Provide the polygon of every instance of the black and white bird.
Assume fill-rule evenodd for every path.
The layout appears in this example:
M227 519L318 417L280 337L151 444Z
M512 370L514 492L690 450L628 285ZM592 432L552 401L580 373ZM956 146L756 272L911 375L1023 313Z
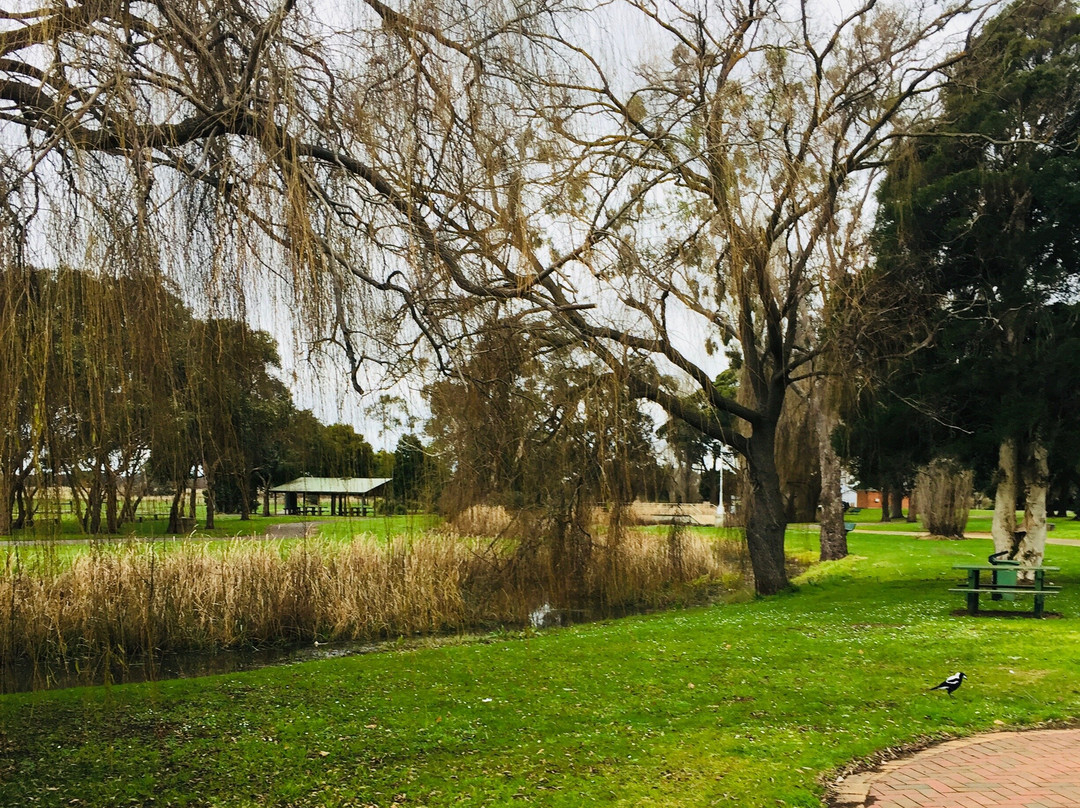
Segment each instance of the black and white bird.
M959 688L966 676L963 672L957 672L948 677L941 683L929 689L930 691L937 690L946 690L951 698L952 693Z

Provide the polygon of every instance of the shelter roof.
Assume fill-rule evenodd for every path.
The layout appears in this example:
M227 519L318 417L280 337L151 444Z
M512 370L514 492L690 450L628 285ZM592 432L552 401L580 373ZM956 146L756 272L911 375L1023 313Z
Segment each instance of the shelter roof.
M304 476L270 489L270 493L330 494L358 496L370 494L390 482L392 478L344 478Z

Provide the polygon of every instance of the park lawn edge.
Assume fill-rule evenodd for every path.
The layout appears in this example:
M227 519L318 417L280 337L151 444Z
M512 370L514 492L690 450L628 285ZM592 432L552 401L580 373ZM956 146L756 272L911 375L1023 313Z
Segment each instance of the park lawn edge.
M0 697L0 804L107 805L133 801L156 805L488 805L531 800L542 805L706 805L725 800L737 805L821 805L829 783L845 771L879 762L883 753L979 732L1069 722L1080 713L1077 685L1080 548L1052 548L1065 590L1051 608L1067 616L1047 621L957 618L951 612L962 603L946 591L955 575L950 565L985 556L988 541L940 542L852 534L852 557L815 566L796 580L796 591L741 604L687 609L536 633L515 633L487 642L358 657L196 680ZM957 668L967 669L970 679L952 700L924 689ZM802 533L790 542L805 553L808 538Z

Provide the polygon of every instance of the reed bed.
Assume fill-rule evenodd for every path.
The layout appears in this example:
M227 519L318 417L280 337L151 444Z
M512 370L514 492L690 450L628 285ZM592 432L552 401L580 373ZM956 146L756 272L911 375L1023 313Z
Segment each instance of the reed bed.
M468 630L486 626L527 623L529 613L542 604L585 609L593 616L689 601L704 583L737 585L741 562L721 543L692 535L615 531L590 541L573 591L549 545L516 539L465 536L435 531L388 541L363 534L348 542L311 540L290 544L261 540L236 540L223 549L192 541L168 548L143 543L97 548L64 564L20 565L10 556L0 574L0 650L4 661L49 665L105 656L122 660L143 654L262 646L324 640L362 640Z

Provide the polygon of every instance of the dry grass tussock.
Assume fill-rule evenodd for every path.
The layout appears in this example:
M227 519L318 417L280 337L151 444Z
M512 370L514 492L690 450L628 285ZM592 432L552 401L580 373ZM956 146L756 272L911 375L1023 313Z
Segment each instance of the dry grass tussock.
M696 537L627 531L617 539L591 541L581 567L568 576L564 557L547 546L516 539L470 538L435 532L388 542L361 535L350 542L308 541L291 545L240 539L223 550L194 541L167 549L141 544L94 550L67 564L40 565L35 570L9 561L0 574L0 649L3 661L26 660L45 665L87 657L129 658L142 653L244 647L322 640L359 640L463 630L502 624L523 624L538 605L586 607L595 614L661 606L692 599L695 583L736 583L739 566L713 542Z
M513 517L503 506L473 505L458 513L452 520L451 525L454 532L464 536L500 536L505 534L513 524Z

